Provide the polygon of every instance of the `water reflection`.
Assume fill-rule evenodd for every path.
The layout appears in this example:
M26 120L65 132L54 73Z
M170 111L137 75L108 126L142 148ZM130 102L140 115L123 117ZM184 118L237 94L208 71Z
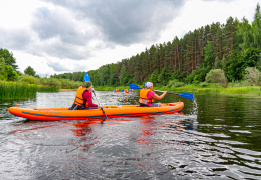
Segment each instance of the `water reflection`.
M182 112L171 114L128 118L98 119L75 121L61 121L47 122L30 121L11 115L7 112L8 107L16 105L13 101L1 102L0 109L1 113L0 140L0 148L1 152L0 159L0 176L4 179L11 177L18 177L22 179L121 179L248 179L260 179L261 173L261 147L260 143L261 129L261 100L239 96L231 96L204 94L197 94L194 101L183 99L185 106ZM16 101L19 107L35 107L39 108L50 107L70 107L76 92L61 92L59 93L38 93L36 99ZM138 104L138 92L132 92L125 94L121 92L116 93L106 91L96 93L102 104ZM181 97L167 94L162 102L177 102Z

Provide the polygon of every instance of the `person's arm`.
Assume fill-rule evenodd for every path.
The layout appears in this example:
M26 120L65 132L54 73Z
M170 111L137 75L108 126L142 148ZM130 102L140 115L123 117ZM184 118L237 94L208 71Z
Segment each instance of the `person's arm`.
M83 100L84 98L87 102L90 108L91 107L98 107L98 105L93 103L92 102L91 96L90 92L86 91L85 91L83 95Z
M153 98L159 100L160 100L166 95L167 91L164 91L162 95L160 95L160 96L155 93L154 92Z

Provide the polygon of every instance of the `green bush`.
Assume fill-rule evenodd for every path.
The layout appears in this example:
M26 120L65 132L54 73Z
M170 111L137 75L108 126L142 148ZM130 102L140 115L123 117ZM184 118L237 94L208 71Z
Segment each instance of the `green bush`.
M170 80L166 86L168 88L172 88L172 89L183 86L186 84L182 82L180 82L176 79L172 80Z
M26 75L19 76L18 78L18 82L22 83L31 84L38 84L39 86L40 82L39 78L28 75L24 74Z
M64 89L76 89L83 84L81 83L83 82L78 81L74 82L76 81L72 81L68 79L59 79L59 80L61 84L61 88Z
M46 78L41 78L40 81L41 84L45 86L55 87L60 88L61 87L61 83L58 79L54 78L48 78L44 77Z
M255 67L247 67L245 70L245 75L243 79L250 81L251 81L255 84L253 85L258 85L259 82L261 78L261 74L259 70Z
M227 86L228 88L228 82L227 78L226 78L223 70L219 69L213 69L215 70L211 70L208 74L207 72L206 80L207 84L208 82L213 83L219 83L221 86L226 88Z
M204 82L203 82L198 85L201 87L207 87L208 85L208 83Z
M255 85L253 81L251 79L247 79L243 81L242 82L242 86L251 86Z

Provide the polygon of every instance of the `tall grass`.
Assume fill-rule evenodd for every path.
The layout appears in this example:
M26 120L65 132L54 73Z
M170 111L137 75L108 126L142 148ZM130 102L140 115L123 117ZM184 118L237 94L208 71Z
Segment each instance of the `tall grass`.
M47 86L37 85L38 89L37 88L37 92L58 92L58 87Z
M19 83L11 82L3 82L5 83L0 83L0 99L2 100L17 99L30 98L34 98L36 95L37 89L37 85L32 85Z
M0 82L0 100L13 100L29 98L35 98L36 96L36 92L57 92L57 88L40 86L40 85L31 84L12 82Z

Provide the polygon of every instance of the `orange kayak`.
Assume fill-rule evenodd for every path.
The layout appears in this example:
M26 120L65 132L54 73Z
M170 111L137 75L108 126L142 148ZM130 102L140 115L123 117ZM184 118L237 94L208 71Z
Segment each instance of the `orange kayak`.
M11 114L32 120L54 121L59 120L78 120L85 119L106 118L103 112L100 108L87 110L69 110L69 108L26 108L10 107L8 110ZM175 103L170 103L162 104L165 106L159 107L141 107L137 105L131 105L111 106L103 106L103 108L108 117L108 118L119 117L125 117L136 116L149 115L164 114L168 114L176 112L181 111L184 106L184 102L177 102Z

